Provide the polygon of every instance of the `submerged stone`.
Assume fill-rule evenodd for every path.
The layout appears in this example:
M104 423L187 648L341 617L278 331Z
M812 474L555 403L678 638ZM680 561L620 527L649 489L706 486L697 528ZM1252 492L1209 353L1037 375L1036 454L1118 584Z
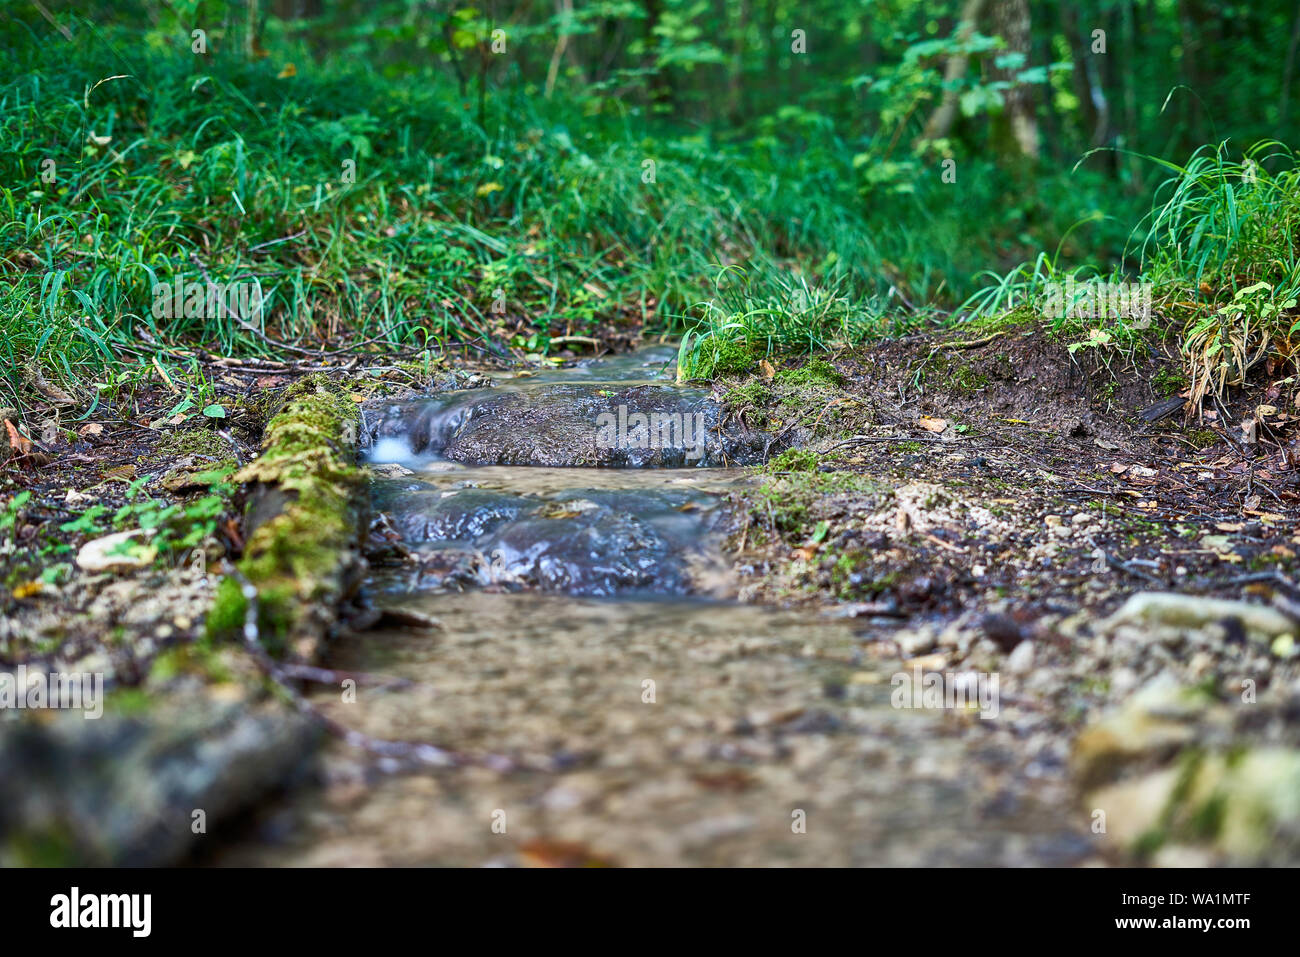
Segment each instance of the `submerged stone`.
M420 568L412 584L421 588L462 588L467 585L502 585L590 596L610 596L640 592L683 594L696 590L691 578L691 560L708 541L716 515L717 496L690 487L654 489L571 488L540 494L522 495L498 489L475 487L468 478L444 488L425 482L395 481L376 484L374 502L417 553Z

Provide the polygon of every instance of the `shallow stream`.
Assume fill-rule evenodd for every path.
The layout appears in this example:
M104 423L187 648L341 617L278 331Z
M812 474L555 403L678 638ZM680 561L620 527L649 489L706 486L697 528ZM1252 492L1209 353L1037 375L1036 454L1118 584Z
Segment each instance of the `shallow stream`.
M1024 768L1012 727L972 715L891 707L892 666L870 655L871 636L850 619L734 603L731 567L720 552L722 495L752 477L719 463L752 460L754 442L720 436L718 408L708 393L673 385L673 350L661 348L382 408L369 423L375 506L412 557L398 566L377 568L369 585L377 604L441 624L352 635L333 644L329 667L402 680L398 685L357 687L354 701L331 686L314 690L314 704L340 723L377 737L430 742L466 754L503 756L509 764L416 769L336 743L326 749L318 781L260 814L220 860L234 864L397 864L848 865L1073 863L1088 851L1082 839L1061 827L1065 769L1050 763ZM635 446L644 436L622 433L627 449L595 437L610 399L632 404L627 412L699 414L710 432L697 458L685 448Z

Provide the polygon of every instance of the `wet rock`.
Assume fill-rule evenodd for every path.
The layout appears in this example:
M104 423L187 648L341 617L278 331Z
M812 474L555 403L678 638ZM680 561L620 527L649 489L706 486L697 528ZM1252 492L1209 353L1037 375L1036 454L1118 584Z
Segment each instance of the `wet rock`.
M414 456L438 456L471 465L524 465L563 467L668 468L752 463L761 461L770 436L720 421L720 407L706 391L662 385L615 387L594 383L556 383L524 387L487 389L441 395L414 403L391 405L378 412L368 437L372 446L393 439L403 440Z
M376 497L376 507L382 508L407 542L473 541L538 506L536 500L494 490L493 489L425 490L387 493Z
M318 731L305 717L277 708L186 697L185 702L140 718L109 714L96 721L66 714L48 722L8 722L0 737L0 765L23 773L0 775L0 865L55 864L149 866L177 863L207 835L194 832L195 811L202 811L208 833L215 824L282 784L310 753Z
M503 527L491 543L490 577L492 581L529 585L546 590L558 590L577 595L603 596L640 591L683 593L690 590L690 579L681 548L650 524L634 516L597 507L572 517L523 519Z
M1072 764L1076 777L1088 785L1115 774L1122 766L1141 758L1157 760L1198 738L1198 720L1210 709L1212 702L1202 690L1183 687L1167 675L1162 675L1146 685L1122 706L1081 731L1075 742Z

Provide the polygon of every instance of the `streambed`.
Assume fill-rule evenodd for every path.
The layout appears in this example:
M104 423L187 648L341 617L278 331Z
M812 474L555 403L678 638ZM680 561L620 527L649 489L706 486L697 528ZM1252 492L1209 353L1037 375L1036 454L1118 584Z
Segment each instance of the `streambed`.
M659 349L376 410L367 422L375 506L407 560L375 568L369 586L377 604L439 621L439 627L367 632L339 639L330 650L329 667L403 680L396 685L314 689L313 703L337 722L377 737L433 742L458 752L509 756L512 770L475 765L417 769L336 743L323 755L318 782L265 809L219 857L229 864L488 864L757 865L1068 864L1085 858L1090 844L1061 814L1070 796L1061 747L1025 748L1018 743L1014 707L991 713L894 707L896 663L872 654L872 636L852 619L738 603L720 532L726 491L752 479L735 465L761 458L764 438L726 429L710 396L672 384L671 350ZM687 461L686 449L610 446L595 437L611 398L635 411L703 415L710 431L703 455Z

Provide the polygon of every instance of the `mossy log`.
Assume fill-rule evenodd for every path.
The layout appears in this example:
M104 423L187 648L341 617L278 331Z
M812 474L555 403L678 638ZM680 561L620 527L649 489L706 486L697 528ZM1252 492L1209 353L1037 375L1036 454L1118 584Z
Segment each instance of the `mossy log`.
M356 464L360 427L358 406L340 383L318 372L295 382L272 404L273 413L265 429L259 457L234 476L235 481L249 484L249 502L245 518L245 551L237 567L259 592L259 635L270 654L300 661L314 661L335 618L338 605L356 590L365 568L361 549L369 515L363 474ZM208 619L208 635L219 640L237 637L244 621L245 601L238 584L231 577L222 581Z

